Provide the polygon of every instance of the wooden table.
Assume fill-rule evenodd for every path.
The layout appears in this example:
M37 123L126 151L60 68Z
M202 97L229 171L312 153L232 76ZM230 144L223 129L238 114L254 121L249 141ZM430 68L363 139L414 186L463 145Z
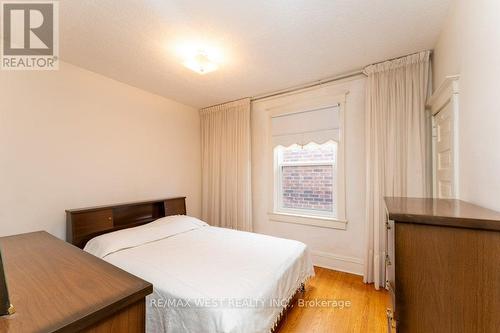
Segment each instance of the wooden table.
M0 245L2 252L11 302L17 311L13 315L0 317L0 332L75 332L79 331L90 332L145 332L145 297L153 291L151 284L110 264L52 236L46 232L30 233L0 238Z

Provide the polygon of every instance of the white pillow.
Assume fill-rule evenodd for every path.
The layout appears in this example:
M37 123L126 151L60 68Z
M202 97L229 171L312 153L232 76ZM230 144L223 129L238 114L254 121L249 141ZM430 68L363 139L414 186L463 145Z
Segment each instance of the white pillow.
M158 219L150 223L140 226L121 230L101 235L90 240L83 250L100 258L103 258L110 254L121 250L135 247L158 240L170 237L207 226L208 224L196 218L183 215L177 215L173 216L169 216Z
M168 216L160 218L154 221L144 225L142 226L146 227L151 226L155 226L161 224L176 222L179 223L191 223L194 225L203 226L207 226L209 225L205 222L197 218L185 215L170 215L172 216Z

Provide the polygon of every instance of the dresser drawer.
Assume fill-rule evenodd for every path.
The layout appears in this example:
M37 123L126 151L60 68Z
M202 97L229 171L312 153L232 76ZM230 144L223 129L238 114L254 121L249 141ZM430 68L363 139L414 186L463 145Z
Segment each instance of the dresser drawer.
M395 234L394 229L395 231L395 226L394 221L387 219L385 223L386 229L386 239L385 268L385 272L386 280L390 282L395 290Z
M390 281L386 281L385 286L386 290L390 293L389 294L391 301L391 308L394 312L396 306L396 302L395 295L394 286Z
M397 322L396 303L396 297L393 284L389 281L386 281L385 286L386 290L388 290L391 301L391 307L387 309L388 331L389 332L395 331Z
M388 308L386 312L387 324L387 332L389 333L393 333L397 332L396 325L395 316L394 318L395 313L391 310L393 309Z
M387 213L385 223L386 238L385 255L385 275L386 279L385 283L385 287L389 292L391 300L391 307L387 309L387 332L396 332L397 315L396 311L395 268L395 225L394 221L390 220Z

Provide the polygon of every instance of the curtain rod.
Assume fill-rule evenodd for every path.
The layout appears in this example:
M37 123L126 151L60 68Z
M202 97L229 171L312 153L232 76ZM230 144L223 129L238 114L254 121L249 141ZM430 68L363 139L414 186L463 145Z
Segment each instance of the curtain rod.
M289 93L329 83L361 75L368 76L364 73L364 69L360 69L355 71L316 81L293 87L287 88L282 90L271 92L264 94L255 96L250 98L250 102L256 101ZM383 63L387 61L391 61L408 56L422 52L422 51L406 55L392 58L377 62L369 65L373 65ZM209 107L222 105L228 103L236 101L241 99L239 99L228 102L225 102L213 105ZM429 50L431 57L434 50Z
M396 60L414 55L419 54L419 53L429 51L429 55L432 56L433 54L433 50L422 50L424 51L420 51L416 52L401 56L395 57L381 61L373 63L365 67L367 67L372 65L376 65Z
M325 84L349 78L361 75L366 76L364 69L360 69L355 71L320 80L298 86L285 89L279 91L271 92L266 94L250 97L251 101L256 101L276 96L293 92ZM422 51L417 52L402 56L392 58L371 64L369 65L373 65L395 60L408 56L422 52ZM428 50L432 56L433 50Z
M308 83L302 85L289 88L264 94L251 97L245 97L250 99L251 102L280 95L297 91L304 89L337 81L353 77L361 75L366 76L362 70L358 70L344 74L338 75L337 76ZM238 99L220 103L206 107L200 109L204 109L218 106L234 102L241 100L245 98Z
M358 70L344 74L338 75L337 76L308 83L302 85L289 88L253 97L251 97L251 101L256 101L276 96L289 93L321 85L341 80L361 75L367 76L363 72L363 70Z

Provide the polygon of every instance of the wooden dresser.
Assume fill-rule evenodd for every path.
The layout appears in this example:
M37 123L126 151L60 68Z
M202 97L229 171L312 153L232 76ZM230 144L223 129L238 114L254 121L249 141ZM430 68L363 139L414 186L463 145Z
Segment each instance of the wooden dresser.
M0 317L0 332L59 332L132 333L145 331L145 296L153 292L151 284L130 274L44 232L30 233L0 238L0 247L2 252L11 302L17 311L13 315Z
M401 198L385 198L388 216L387 229L386 284L393 297L393 308L388 310L388 318L389 330L396 328L398 332L445 333L499 332L500 328L500 213L495 212L460 200Z

